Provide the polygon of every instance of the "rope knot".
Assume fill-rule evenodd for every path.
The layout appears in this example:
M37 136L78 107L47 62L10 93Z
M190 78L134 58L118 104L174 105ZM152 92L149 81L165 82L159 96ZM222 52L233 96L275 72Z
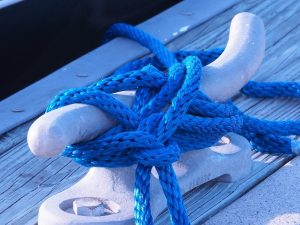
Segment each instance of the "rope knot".
M136 153L133 157L135 158L137 162L145 166L153 166L157 167L157 166L161 167L164 166L169 165L179 160L180 152L181 152L179 147L177 143L173 141L168 141L162 148L150 149L144 149L141 151L136 151Z
M185 225L189 224L181 193L172 164L178 160L182 152L209 147L213 145L223 136L230 132L242 134L259 150L271 149L275 152L291 153L291 143L289 138L283 137L291 134L300 135L299 122L289 121L280 122L260 120L245 115L231 102L220 103L211 101L206 95L199 91L199 87L202 73L202 67L213 61L222 53L223 49L216 49L205 51L180 51L173 54L160 42L146 33L126 24L116 24L108 31L108 39L118 36L128 37L147 47L153 52L154 56L142 58L126 64L117 70L114 74L87 87L71 89L57 95L48 107L46 112L73 103L82 103L94 105L112 116L120 124L93 140L68 146L63 154L88 167L117 167L137 164L134 195L135 201L135 224L144 225L154 224L151 214L149 186L152 166L156 167L162 188L166 197L172 223L178 225ZM265 97L284 96L299 97L300 84L284 83L263 84L255 82L250 82L242 90L245 94L257 97ZM115 98L110 94L126 90L136 90L134 101L131 109ZM299 144L293 144L295 151L299 153Z

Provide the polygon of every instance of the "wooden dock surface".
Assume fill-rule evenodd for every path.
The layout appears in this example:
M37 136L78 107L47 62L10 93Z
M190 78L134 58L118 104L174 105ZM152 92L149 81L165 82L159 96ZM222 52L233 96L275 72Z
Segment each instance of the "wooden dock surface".
M67 188L76 182L86 173L87 169L76 164L67 158L57 157L46 159L33 156L29 150L26 141L26 134L31 120L0 137L0 224L35 224L37 220L38 209L40 205L47 197ZM264 62L254 79L258 81L300 81L300 67L298 63L300 56L300 6L300 0L280 0L276 1L268 0L261 1L257 0L248 0L239 3L187 33L179 37L168 45L171 50L184 49L194 50L225 46L228 36L230 21L236 13L246 11L254 13L260 16L265 24L267 37L267 47ZM253 152L253 158L255 162L253 173L238 183L218 183L212 182L197 188L185 196L186 203L192 224L200 224L239 197L244 193L275 171L292 158L292 156L263 154ZM234 99L240 109L251 115L258 117L279 120L300 119L300 112L299 101L289 98L271 99L250 99L243 96L239 96ZM158 224L169 224L168 219L164 213L157 220Z

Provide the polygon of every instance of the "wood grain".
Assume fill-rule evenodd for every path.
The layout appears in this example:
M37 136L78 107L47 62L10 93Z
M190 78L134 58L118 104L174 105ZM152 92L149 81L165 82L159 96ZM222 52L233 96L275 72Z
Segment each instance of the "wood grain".
M87 170L66 158L56 157L49 159L38 158L31 154L26 143L26 135L30 122L23 125L0 137L0 175L1 179L0 188L0 224L35 224L39 206L44 199L70 186L83 176ZM179 37L168 45L171 50L182 49L205 49L225 45L227 40L229 24L232 17L238 12L247 11L257 14L262 18L265 24L267 36L267 48L264 62L254 79L261 81L282 81L286 80L300 81L298 62L300 55L298 39L300 41L300 1L296 0L275 1L269 0L250 0L237 4L184 35ZM185 199L192 223L197 224L201 223L247 191L249 189L282 166L286 161L290 160L291 156L278 155L274 156L254 152L253 157L255 161L253 173L238 183L227 184L211 182L195 189L185 196ZM248 114L263 118L280 120L299 119L300 113L299 101L287 98L273 99L250 99L240 95L235 97L235 101L240 108ZM164 212L158 220L159 224L170 222Z

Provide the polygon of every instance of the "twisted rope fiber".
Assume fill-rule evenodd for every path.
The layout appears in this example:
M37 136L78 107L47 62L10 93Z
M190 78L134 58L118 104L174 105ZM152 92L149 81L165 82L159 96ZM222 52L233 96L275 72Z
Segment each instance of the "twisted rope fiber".
M161 43L150 35L127 24L114 24L107 33L107 41L119 35L132 39L149 49L155 56L139 59L124 65L112 75L89 86L68 90L56 96L47 108L47 112L69 104L82 103L93 105L113 116L120 124L93 140L68 146L62 155L73 158L77 163L90 167L119 167L137 164L134 194L135 206L135 223L141 225L148 225L153 224L150 203L150 186L151 170L154 166L158 173L161 186L165 195L172 223L176 225L185 225L189 223L180 188L173 168L172 163L178 160L181 153L192 150L205 148L213 145L223 136L230 132L234 132L245 136L257 150L275 153L296 153L292 146L292 141L285 136L300 134L299 121L282 121L282 122L262 120L245 115L230 101L222 103L213 102L198 89L202 73L202 67L213 61L222 53L223 49L218 48L205 51L181 51L172 53ZM256 97L271 97L286 96L299 97L300 87L298 83L287 82L265 83L250 82L241 90L244 94ZM131 109L117 100L110 94L126 90L136 90L135 100Z

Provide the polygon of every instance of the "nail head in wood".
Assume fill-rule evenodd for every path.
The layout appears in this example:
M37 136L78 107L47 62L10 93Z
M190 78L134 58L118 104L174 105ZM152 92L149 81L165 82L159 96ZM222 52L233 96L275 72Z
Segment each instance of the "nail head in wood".
M16 108L15 108L10 111L19 113L20 112L24 112L24 109Z
M76 76L81 78L88 77L88 75L84 74L76 74Z

